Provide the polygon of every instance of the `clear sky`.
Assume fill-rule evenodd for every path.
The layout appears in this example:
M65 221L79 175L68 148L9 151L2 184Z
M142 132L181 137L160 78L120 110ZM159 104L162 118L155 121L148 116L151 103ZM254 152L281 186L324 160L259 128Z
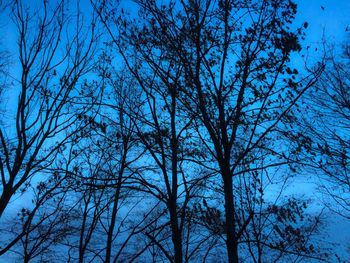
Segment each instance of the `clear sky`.
M327 41L336 42L344 41L350 32L350 0L294 0L298 5L297 21L300 22L306 21L310 24L307 30L307 35L306 42L313 45L320 41L321 41L324 30ZM347 27L349 27L349 31L345 31Z

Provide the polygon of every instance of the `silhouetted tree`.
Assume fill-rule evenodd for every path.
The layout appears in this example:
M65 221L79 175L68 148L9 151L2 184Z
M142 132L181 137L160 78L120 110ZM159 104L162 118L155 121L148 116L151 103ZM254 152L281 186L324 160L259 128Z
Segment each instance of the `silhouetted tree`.
M248 1L171 1L166 4L141 0L136 1L140 19L129 21L119 17L113 17L113 11L101 14L113 41L132 72L144 70L148 77L148 82L142 82L146 89L160 82L167 87L170 94L176 91L175 100L187 113L187 119L193 118L199 137L214 161L211 165L216 169L222 180L225 215L224 225L228 258L229 262L239 262L238 246L245 228L251 221L254 211L248 211L248 217L240 218L237 214L239 198L234 190L239 182L239 174L243 174L247 171L261 170L280 165L285 165L293 162L278 136L286 123L293 124L291 110L302 96L316 81L323 67L320 66L303 78L297 78L298 70L290 67L290 57L293 52L298 52L302 49L299 40L303 35L303 28L308 27L306 23L293 31L289 28L296 14L296 4L291 1ZM108 22L114 20L118 26L117 31L113 32ZM103 2L102 7L109 8L108 3ZM154 96L150 98L156 103L158 97ZM128 51L130 46L135 48L132 53ZM144 61L149 67L143 69ZM135 79L140 79L140 75L135 74Z
M350 219L350 204L349 200L350 188L350 176L349 172L350 166L350 139L349 135L350 127L350 83L348 66L350 62L350 46L347 42L343 45L342 54L337 54L336 49L330 49L327 56L326 64L327 66L322 76L315 89L311 92L307 98L310 103L305 103L306 114L303 114L304 122L303 130L301 130L302 136L307 142L309 155L312 159L311 165L321 171L320 175L321 181L321 189L328 200L330 196L333 201L326 201L328 207L340 215L346 218Z
M22 256L24 262L29 262L30 260L38 257L42 259L52 257L56 249L60 246L63 239L70 237L74 231L69 222L72 218L69 213L70 208L66 203L68 192L64 185L65 177L55 173L44 181L40 181L33 186L28 186L30 194L26 196L27 202L22 204L20 209L18 210L16 218L11 217L4 220L0 230L1 236L1 243L0 256L15 251Z
M78 14L76 28L69 28L69 17L66 13L66 1L60 1L53 6L45 0L38 12L21 1L15 1L9 6L11 19L17 30L18 42L18 77L11 89L11 96L14 110L6 114L7 121L2 120L0 131L0 167L1 181L0 216L2 216L11 199L32 177L51 165L54 161L59 151L63 151L65 144L70 143L79 129L79 125L71 126L79 123L77 111L82 113L86 111L87 107L78 108L75 104L78 100L77 88L81 77L91 70L97 37L93 24L84 29Z
M111 35L118 51L124 60L125 65L134 80L134 84L140 91L138 95L142 100L142 104L134 109L129 107L127 113L135 125L135 133L146 152L142 159L146 158L144 167L141 172L136 172L133 178L137 190L147 193L161 202L165 207L168 218L164 223L159 225L150 232L144 234L155 243L169 261L179 262L188 261L200 247L188 244L184 245L184 240L191 242L191 232L188 227L187 209L192 197L197 190L197 184L202 176L193 176L189 171L193 170L191 161L203 154L201 150L192 148L198 145L199 139L192 136L194 132L192 126L194 118L187 116L178 97L181 79L183 74L182 67L174 56L172 52L168 52L166 45L160 43L158 47L159 53L150 53L146 50L150 48L143 42L135 39L130 43L127 35L129 31L122 32L123 37L117 40ZM113 10L103 9L103 3L100 8L97 4L95 8L109 31L109 20L105 20L105 12L113 12ZM164 231L170 230L173 252L168 251ZM130 23L124 20L116 23L120 28L123 23Z
M63 0L55 3L44 1L34 4L10 0L2 11L10 10L10 17L17 30L19 61L14 60L15 75L6 70L8 57L0 57L0 90L14 98L0 121L0 257L29 261L55 261L55 257L68 262L114 262L167 261L171 262L220 261L225 253L229 262L297 262L307 259L330 260L326 252L321 250L314 236L322 223L320 214L309 216L308 209L309 202L288 191L288 183L294 182L293 175L304 172L305 166L321 172L326 181L322 186L337 204L331 208L349 219L349 137L350 103L347 70L350 48L346 45L342 59L330 56L326 62L330 65L323 74L323 62L304 69L292 67L292 59L302 51L301 41L308 23L293 25L298 6L291 0L185 0L175 1L137 0L130 2L130 10L123 9L121 1L91 0L93 14L84 25L78 1L76 7ZM310 90L315 85L317 93Z

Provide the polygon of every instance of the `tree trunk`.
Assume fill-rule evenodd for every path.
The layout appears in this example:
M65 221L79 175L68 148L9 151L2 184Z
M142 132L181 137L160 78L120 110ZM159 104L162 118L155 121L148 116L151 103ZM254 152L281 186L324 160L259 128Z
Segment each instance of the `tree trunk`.
M105 263L109 263L111 260L112 245L114 229L115 228L116 218L118 208L119 194L119 190L118 193L115 193L114 198L113 205L111 222L108 230L107 237L106 248L106 252Z
M86 247L84 243L85 230L87 217L87 213L88 208L86 203L85 205L82 220L82 222L80 232L79 249L79 263L83 263L84 262L84 258L85 250Z
M226 243L228 258L228 263L239 263L238 256L238 241L236 237L235 228L235 211L233 199L232 178L230 172L226 168L223 174L222 173L224 185L225 205L225 225L227 238Z
M124 149L122 157L120 169L118 173L118 179L116 191L114 195L113 204L112 215L110 224L107 235L106 250L106 255L105 262L107 263L111 262L111 258L112 248L114 229L116 224L118 208L120 195L121 191L123 175L124 175L124 171L126 166L126 161L128 149L128 143L126 142L125 141L123 145Z
M171 201L170 200L171 204L169 206L171 220L172 236L172 240L174 247L174 253L175 263L181 263L183 262L182 243L182 239L181 232L179 228L177 216L176 207L176 201L175 204Z
M23 259L23 263L29 263L30 259L30 257L26 252Z
M5 185L3 189L3 190L0 200L0 218L1 218L3 213L7 206L10 200L12 195L11 190L12 189L7 189L9 188Z

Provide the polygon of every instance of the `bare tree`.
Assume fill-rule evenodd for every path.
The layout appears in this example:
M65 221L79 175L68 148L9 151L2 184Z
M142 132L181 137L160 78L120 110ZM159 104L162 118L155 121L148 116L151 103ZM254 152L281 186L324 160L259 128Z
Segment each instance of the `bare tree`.
M132 121L134 126L134 133L147 152L141 159L145 159L145 165L141 168L136 169L133 178L136 190L147 193L164 205L165 211L157 213L166 214L168 218L161 224L162 218L157 222L157 227L151 226L150 230L143 232L158 248L167 260L177 262L188 262L210 237L208 236L200 240L198 239L191 244L192 227L188 216L188 207L199 189L199 182L208 176L206 172L200 171L201 175L194 176L185 170L195 172L194 166L198 165L192 160L204 154L200 149L192 149L199 144L199 138L194 138L193 117L188 117L184 111L179 100L178 82L183 74L182 67L172 53L161 46L159 48L159 54L149 54L147 45L142 40L131 43L125 39L117 39L111 34L110 21L116 22L120 26L118 20L105 20L105 13L114 12L114 9L105 9L103 4L95 8L106 27L124 61L126 67L140 91L138 96L143 100L139 107L127 109L126 113ZM171 252L167 248L167 241L170 236L173 248Z
M327 70L318 85L319 97L311 97L319 125L308 123L301 127L297 117L301 99L319 79L324 67L321 63L301 74L291 66L291 58L302 50L301 43L307 23L291 29L297 10L296 4L290 0L241 1L237 0L191 0L169 1L165 4L154 0L137 0L132 3L139 12L137 17L122 9L113 0L91 1L94 13L89 24L84 24L78 2L76 11L63 0L54 4L44 1L37 6L15 1L7 6L18 34L19 76L11 85L11 93L15 94L12 107L0 121L0 217L5 226L0 228L1 233L6 233L6 239L1 240L0 255L18 254L26 262L33 260L45 261L63 251L67 253L67 262L99 261L108 262L147 260L177 262L217 260L219 254L226 253L228 262L300 261L306 258L323 261L326 257L313 243L313 235L320 225L319 216L306 218L307 203L299 199L284 195L288 180L305 164L321 169L329 181L344 192L339 194L326 189L342 209L348 211L348 139L349 102L345 64L331 59L333 67ZM25 194L34 200L19 212L19 220L9 223L6 213L17 195L23 199ZM106 32L103 52L98 52L100 36L97 32L97 16L103 24ZM339 119L337 130L330 128L327 121L330 115ZM0 65L0 84L5 82L7 74Z
M98 35L96 35L94 24L85 29L81 21L81 16L78 12L75 29L68 26L74 21L66 12L66 1L60 1L52 7L47 1L43 1L39 9L35 10L21 1L15 1L11 6L11 18L17 29L18 39L18 65L20 69L19 77L11 91L12 97L16 98L13 102L14 111L9 113L13 117L4 120L0 129L0 165L1 183L0 216L2 216L11 199L34 175L39 173L52 164L59 151L63 151L64 145L72 141L79 130L79 125L73 125L79 123L78 115L86 111L86 107L76 107L79 97L77 90L79 82L82 76L91 70L96 42Z
M0 230L2 234L0 255L6 255L6 253L14 253L21 254L25 262L29 262L32 259L38 257L44 258L53 253L47 253L53 251L55 246L59 245L61 240L72 234L72 229L69 225L69 209L65 201L68 195L68 191L63 187L65 179L64 177L55 173L46 180L38 182L34 187L29 186L31 194L27 204L23 204L17 214L18 218L9 218L3 221L3 226ZM22 249L20 249L18 243L22 244Z
M330 196L332 201L327 201L326 204L329 208L345 218L350 219L350 204L349 200L350 188L350 176L349 172L350 148L349 128L350 120L350 97L349 86L350 82L348 68L350 56L350 47L347 42L343 45L342 54L337 54L335 47L329 49L326 63L327 67L318 84L314 90L305 98L311 103L305 104L306 112L303 116L303 127L299 134L308 141L309 155L311 159L310 165L315 168L314 172L319 173L321 180L321 189L327 200Z
M147 89L164 84L170 94L174 93L176 104L187 110L187 119L194 118L199 136L214 162L210 167L215 169L222 180L222 186L224 190L225 228L228 262L239 262L238 248L245 229L251 222L255 212L249 210L246 217L239 217L237 207L240 198L235 191L240 181L239 176L246 173L289 164L294 162L283 141L278 139L284 134L279 131L293 125L293 116L291 111L301 97L317 80L323 68L322 64L304 77L297 79L298 70L290 67L290 57L293 52L298 52L302 49L299 40L303 35L303 27L307 27L307 22L293 32L289 26L295 17L297 6L291 1L190 1L170 2L164 6L154 1L135 1L140 11L140 23L127 21L122 17L114 18L118 26L116 33L105 23L112 38L126 62L137 61L129 67L137 80L143 79L139 73L143 68L148 75L148 80L139 83ZM155 104L159 96L152 96L155 92L148 92L150 106ZM102 21L106 22L105 17L113 16L113 12L101 14ZM138 55L149 65L146 70L142 62L138 62ZM128 51L128 46L136 46L136 54ZM109 7L104 1L102 7Z

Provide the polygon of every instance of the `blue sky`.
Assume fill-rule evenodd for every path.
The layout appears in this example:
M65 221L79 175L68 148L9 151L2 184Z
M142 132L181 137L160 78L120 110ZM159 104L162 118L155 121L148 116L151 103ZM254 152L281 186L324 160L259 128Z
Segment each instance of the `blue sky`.
M304 46L310 45L312 53L321 44L323 33L330 44L332 43L337 44L345 41L350 32L350 0L294 0L298 5L298 10L296 24L301 25L305 20L310 24L306 32L307 34ZM10 22L8 17L2 16L0 19L0 31L3 37L1 41L4 47L15 53L17 47L16 44L16 29ZM336 235L340 242L345 241L350 232L342 231L340 238L337 232L345 228L345 223L343 224L336 224L330 227L330 232ZM84 3L89 4L89 0L81 0L82 7ZM316 56L322 53L314 53L314 57L318 57ZM41 2L38 0L29 0L35 2ZM16 75L15 69L11 74ZM349 31L345 31L347 27L349 27ZM307 186L304 190L308 191ZM76 0L72 0L73 4ZM18 57L14 57L15 61ZM4 105L0 105L1 108ZM57 1L51 0L53 2Z
M315 45L321 41L324 29L327 41L334 42L340 42L345 40L348 33L350 33L350 1L348 0L294 0L298 5L297 22L307 21L310 24L307 30L306 43L308 44ZM349 26L349 31L346 33L346 27ZM324 9L320 8L323 7Z
M307 34L305 44L313 48L320 44L322 37L324 31L326 38L330 43L338 43L346 40L347 34L350 35L350 0L294 0L298 6L298 11L296 20L296 24L302 24L305 20L310 24L306 32ZM14 48L13 42L16 41L16 34L15 32L16 28L10 23L8 18L2 12L2 17L0 17L0 29L3 33L2 43L5 48ZM85 10L84 5L90 5L90 0L82 0L80 5ZM34 3L40 3L42 0L30 0ZM51 0L52 4L58 1ZM124 1L123 6L128 6ZM349 31L345 32L348 25ZM123 0L129 2L131 0ZM71 2L75 4L75 1ZM324 6L324 9L320 8Z

